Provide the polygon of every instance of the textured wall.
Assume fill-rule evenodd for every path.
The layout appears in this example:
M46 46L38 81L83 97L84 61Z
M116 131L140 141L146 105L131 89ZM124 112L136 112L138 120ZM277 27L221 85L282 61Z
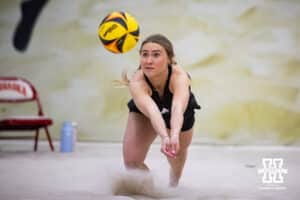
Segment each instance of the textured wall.
M26 77L37 86L47 114L55 119L55 125L50 129L57 139L61 125L64 120L78 121L79 127L79 138L85 140L120 141L126 124L128 92L126 88L113 88L112 80L120 78L122 70L127 69L131 74L138 65L138 46L130 52L122 55L115 55L104 50L97 37L98 24L108 12L116 10L128 11L140 22L142 40L151 33L163 33L172 40L176 50L177 61L193 76L192 88L203 109L197 112L197 120L195 128L195 142L249 144L299 144L300 132L300 31L299 23L300 15L300 2L296 0L250 0L246 1L230 0L170 0L128 1L70 0L50 1L43 11L36 25L30 45L26 52L20 53L14 50L11 41L14 30L20 16L19 9L19 1L0 1L0 75L18 75ZM17 112L1 109L1 116Z

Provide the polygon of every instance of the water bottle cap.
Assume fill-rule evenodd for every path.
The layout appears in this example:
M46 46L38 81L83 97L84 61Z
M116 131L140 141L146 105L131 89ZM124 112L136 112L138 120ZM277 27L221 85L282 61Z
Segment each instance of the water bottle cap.
M73 127L77 127L78 125L78 123L77 122L73 122L71 123Z
M64 121L63 124L66 125L64 124L68 125L73 123L70 121Z
M63 127L66 128L71 128L72 127L72 123L69 121L64 121L63 123Z

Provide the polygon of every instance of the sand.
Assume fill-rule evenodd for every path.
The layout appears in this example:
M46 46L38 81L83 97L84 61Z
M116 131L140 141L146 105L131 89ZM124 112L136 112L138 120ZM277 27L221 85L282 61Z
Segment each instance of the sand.
M0 169L1 173L0 180L0 200L7 200L99 200L114 199L118 200L147 199L185 199L224 200L281 199L298 199L300 182L300 176L298 172L300 165L300 148L296 147L270 146L218 146L194 145L190 147L189 155L181 181L177 188L168 188L168 164L165 158L159 151L159 145L154 144L149 153L146 162L151 169L151 173L145 173L138 171L125 171L122 162L122 146L118 143L77 143L76 151L71 153L50 152L46 143L41 142L39 152L32 152L32 141L0 141ZM284 160L283 168L288 169L288 174L283 174L284 180L277 188L264 188L262 181L262 175L257 173L262 167L262 161L264 157L275 158L280 158ZM59 144L55 142L55 146L58 150Z

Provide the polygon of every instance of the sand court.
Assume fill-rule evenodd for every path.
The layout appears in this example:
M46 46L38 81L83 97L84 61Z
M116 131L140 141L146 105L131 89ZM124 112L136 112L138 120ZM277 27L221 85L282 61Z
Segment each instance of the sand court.
M122 145L118 143L77 143L75 152L69 153L49 152L47 142L41 142L39 151L35 153L31 151L32 141L0 141L0 163L1 176L0 199L7 200L70 200L88 199L92 200L113 199L123 200L140 199L203 199L207 200L224 199L228 200L255 199L296 199L299 194L300 176L298 172L300 161L299 155L300 149L296 147L270 146L218 146L194 145L190 146L190 152L180 184L177 188L168 188L168 163L160 152L158 143L152 146L146 162L151 169L151 173L147 174L137 171L125 171L122 162ZM282 173L283 183L276 185L272 188L267 188L262 182L262 175L257 172L262 168L262 158L282 158L284 162L281 169L288 169L288 174ZM60 144L56 143L56 148Z

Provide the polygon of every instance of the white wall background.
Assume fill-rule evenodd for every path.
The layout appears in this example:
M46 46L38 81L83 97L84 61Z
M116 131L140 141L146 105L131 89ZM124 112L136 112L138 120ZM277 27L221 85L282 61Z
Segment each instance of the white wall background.
M51 128L52 135L58 140L63 120L78 121L79 139L84 140L109 141L121 141L126 123L127 111L126 104L130 97L127 89L114 88L112 81L120 78L122 70L126 69L132 72L137 68L139 59L138 54L139 45L128 53L120 55L111 54L102 47L97 36L97 30L99 23L106 14L115 10L127 11L136 18L140 25L141 40L153 33L163 33L171 39L176 49L177 61L193 76L192 88L203 109L197 112L194 142L217 144L221 143L246 144L299 144L300 134L300 31L299 23L300 15L300 2L296 0L183 0L150 0L146 1L114 0L71 0L49 1L37 22L29 48L25 53L16 52L11 42L14 29L20 17L19 6L20 1L12 0L2 0L0 4L0 75L22 76L32 81L39 91L46 114L54 118L55 124ZM0 117L17 112L16 108L12 110L1 109Z

